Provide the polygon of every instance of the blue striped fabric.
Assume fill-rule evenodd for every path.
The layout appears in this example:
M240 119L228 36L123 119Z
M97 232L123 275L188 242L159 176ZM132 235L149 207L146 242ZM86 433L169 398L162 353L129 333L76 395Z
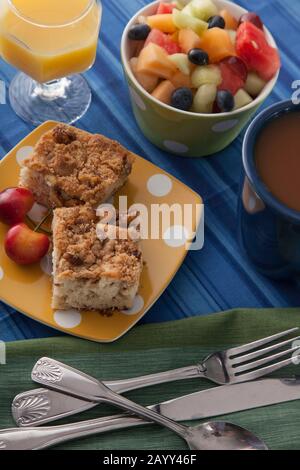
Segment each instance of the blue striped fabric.
M298 287L287 282L273 282L259 275L241 255L237 242L236 231L236 213L238 189L242 169L241 158L242 135L226 150L210 158L198 160L180 158L158 150L143 137L133 118L121 68L119 48L122 31L130 17L148 1L144 0L103 0L104 13L96 64L87 74L93 93L93 103L87 115L79 122L79 126L92 132L99 132L118 140L133 151L155 163L181 180L203 196L206 206L206 242L203 251L189 253L185 262L170 286L143 320L143 322L158 322L196 315L202 315L238 307L292 307L299 305L299 292ZM283 65L279 82L265 106L291 96L291 83L300 77L299 59L300 41L300 2L293 0L239 0L238 3L246 8L257 11L274 34L281 51ZM0 303L0 338L6 341L55 335L57 332L28 319ZM0 153L1 157L33 128L17 118L8 105L1 105L0 110ZM0 65L0 78L8 84L16 72L2 61Z

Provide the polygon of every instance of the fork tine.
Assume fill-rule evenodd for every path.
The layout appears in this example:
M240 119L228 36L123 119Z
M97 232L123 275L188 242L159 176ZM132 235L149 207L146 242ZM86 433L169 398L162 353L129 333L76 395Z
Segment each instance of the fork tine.
M268 364L280 358L289 354L291 354L296 351L299 350L300 346L299 345L292 348L262 359L242 365L237 367L233 369L234 373L238 373L246 371L250 371L259 367L263 365Z
M295 357L290 357L292 358L287 359L276 364L271 365L252 372L244 374L242 374L239 376L235 377L234 382L234 383L238 383L243 382L255 380L262 377L279 370L285 367L294 363ZM300 354L296 357L300 358Z
M232 348L227 350L227 356L229 357L239 355L243 353L247 352L274 341L299 330L298 326L289 330L284 331L268 337L252 342L238 347Z
M259 349L259 350L248 354L237 357L236 358L231 360L231 364L232 366L242 364L242 363L251 361L253 359L261 357L275 350L294 342L298 340L300 340L300 336L298 336L280 343L276 343L276 344L263 349ZM300 349L300 342L297 348Z

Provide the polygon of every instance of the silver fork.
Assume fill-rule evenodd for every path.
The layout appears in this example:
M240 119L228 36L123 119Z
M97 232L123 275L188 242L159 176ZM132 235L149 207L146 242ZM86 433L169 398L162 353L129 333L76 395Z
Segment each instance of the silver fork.
M122 380L101 382L109 389L117 393L122 393L154 385L180 380L196 378L205 378L220 385L234 384L258 379L293 363L293 356L281 361L278 359L292 354L300 349L299 345L286 348L282 351L275 354L269 354L277 350L290 345L300 337L295 337L282 342L272 343L289 334L296 332L299 328L294 328L248 344L215 353L209 356L200 364L155 374ZM40 403L41 389L30 391L30 404L28 404L28 392L22 393L16 396L12 404L12 412L18 426L29 426L42 424L72 415L94 407L98 403L81 400L80 405L67 400L63 393L57 392L57 400L53 403L47 405ZM31 406L36 403L40 411L39 413L29 413L27 408Z

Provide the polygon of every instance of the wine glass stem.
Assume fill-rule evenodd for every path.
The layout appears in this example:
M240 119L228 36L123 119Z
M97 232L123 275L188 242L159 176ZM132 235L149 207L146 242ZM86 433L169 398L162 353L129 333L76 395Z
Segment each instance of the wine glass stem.
M70 80L67 78L63 78L59 79L44 83L35 82L35 86L32 95L34 97L38 97L46 101L51 101L55 100L59 98L66 98L66 92L70 84Z

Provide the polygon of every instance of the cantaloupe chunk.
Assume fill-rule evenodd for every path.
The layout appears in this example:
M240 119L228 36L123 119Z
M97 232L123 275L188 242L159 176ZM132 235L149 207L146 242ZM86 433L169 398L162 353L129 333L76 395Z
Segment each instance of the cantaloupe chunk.
M200 47L208 53L210 62L212 63L216 63L229 56L235 56L236 52L230 36L226 30L219 28L212 28L203 33L201 40L201 45Z
M237 30L238 26L238 20L231 15L226 9L224 9L220 11L219 15L222 16L225 21L225 28L228 29L233 30Z
M138 82L139 82L144 89L150 93L157 87L159 81L158 77L152 74L146 73L141 73L137 72L137 68L138 58L134 57L130 59L130 65L133 73Z
M171 81L167 80L164 80L158 85L152 93L152 96L164 103L169 105L171 102L171 98L172 94L175 90L175 88Z
M171 35L172 42L173 41L177 43L178 43L179 39L179 30L176 31L176 32Z
M157 14L159 15L155 15L149 16L147 18L147 24L153 29L157 29L165 33L173 33L177 31L177 29L174 23L172 14Z
M164 49L157 45L153 43L149 43L141 52L139 56L136 69L138 73L148 73L164 79L170 79L174 75L177 70L176 66L169 58L168 54Z
M170 79L170 80L176 89L179 88L183 87L192 88L192 85L190 76L183 74L179 69Z
M192 30L188 29L183 29L179 31L178 38L178 42L183 52L187 54L191 49L195 48L199 48L200 46L201 41L199 36Z

